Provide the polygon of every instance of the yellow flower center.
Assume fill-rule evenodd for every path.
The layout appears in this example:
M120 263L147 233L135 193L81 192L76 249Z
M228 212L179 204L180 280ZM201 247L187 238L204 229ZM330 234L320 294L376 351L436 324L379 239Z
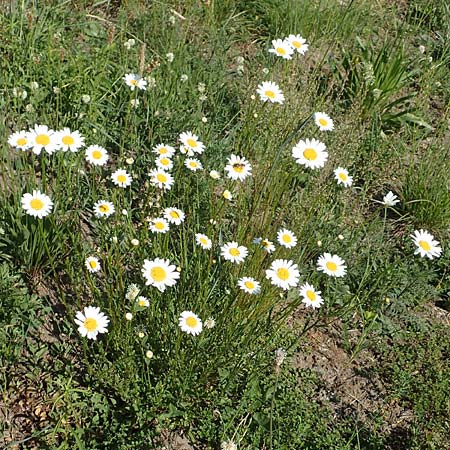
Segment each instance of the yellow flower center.
M232 256L236 257L240 255L240 251L236 248L231 248L229 251L229 252Z
M125 183L127 179L125 175L123 174L119 174L117 177L117 181L120 183Z
M138 83L139 82L135 79L131 79L130 82L131 85L136 86Z
M22 137L18 139L16 143L17 143L18 146L22 146L26 145L27 141L27 139L23 137Z
M109 206L106 204L101 204L100 206L99 204L99 208L100 212L105 213L107 213L109 210Z
M334 272L335 271L337 270L337 264L331 261L328 261L326 264L327 269Z
M338 177L339 175L339 177L342 181L346 181L347 179L347 175L344 173L339 173Z
M160 149L158 150L160 154L167 154L168 152L167 148L165 147L160 147L162 148L158 148Z
M44 204L42 200L40 199L32 199L30 203L31 208L35 210L41 210L44 206Z
M196 318L192 316L190 316L186 318L186 325L191 328L195 328L197 326L198 322Z
M157 177L157 181L163 183L167 182L167 177L165 175L161 174L157 174L156 179Z
M170 160L167 158L162 158L160 161L160 163L165 166L171 165L170 164Z
M72 136L68 135L67 135L62 138L63 145L64 144L69 146L74 144L75 142L75 141Z
M142 299L138 301L138 305L141 306L146 306L146 301L143 299Z
M166 276L166 271L161 267L155 267L151 269L151 276L156 282L160 282L166 279L167 275Z
M255 286L254 282L250 281L246 281L244 284L247 288L251 290L255 288Z
M289 277L289 273L288 269L284 268L279 268L277 271L277 275L280 279L284 281L288 279Z
M90 259L89 264L92 269L95 269L97 266L97 262L95 260L91 260Z
M276 96L274 92L275 91L267 90L265 92L266 97L271 98L269 99L274 99Z
M270 246L270 242L266 240L262 240L261 243L262 246L266 248L268 248Z
M321 118L317 121L321 124L320 125L324 126L328 125L328 121L326 119L322 118Z
M245 166L244 164L236 163L233 166L233 168L236 172L241 173L243 172Z
M180 218L179 214L175 211L174 210L170 211L170 216L175 219L176 219Z
M36 136L35 140L38 145L46 146L47 145L50 143L50 138L49 136L44 134L41 134Z
M316 299L316 294L311 290L307 290L306 293L307 298L311 301L315 301Z
M102 158L102 152L99 150L94 150L92 153L92 158L97 160Z
M189 163L190 167L195 168L197 167L197 163L193 161L192 161Z
M313 161L317 159L317 152L315 149L311 148L307 148L303 151L303 155L305 158L306 159L310 161Z
M159 230L164 230L165 227L163 222L155 222L155 228Z
M201 244L205 245L205 247L208 243L207 239L203 237L201 237L200 240Z
M301 48L302 45L303 44L298 41L293 41L292 44L295 48Z
M285 233L282 237L283 242L288 243L292 242L292 239L290 235L286 234Z
M193 138L188 138L187 140L187 144L191 147L195 148L198 145L196 140L192 139Z
M84 326L88 332L92 332L96 330L98 328L98 324L95 318L86 318L84 322Z
M419 240L419 245L423 250L428 251L431 249L431 245L427 241L421 240L420 242Z
M277 53L281 55L286 55L286 50L284 49L285 48L280 47L276 48Z

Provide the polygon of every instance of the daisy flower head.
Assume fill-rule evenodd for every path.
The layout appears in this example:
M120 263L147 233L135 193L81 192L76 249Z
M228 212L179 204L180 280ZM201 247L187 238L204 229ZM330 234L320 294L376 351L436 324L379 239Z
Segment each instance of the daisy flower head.
M184 221L185 217L185 213L181 210L177 208L173 207L168 207L170 208L165 208L164 213L164 217L169 221L167 222L172 223L176 225L179 225Z
M219 172L215 170L211 170L209 173L209 175L212 179L217 180L218 180L222 177L221 176Z
M272 44L273 48L269 49L269 52L281 57L284 59L288 60L292 59L292 56L294 52L294 48L293 48L288 40L277 39L273 40L272 39Z
M205 147L203 143L199 140L198 136L189 131L185 131L187 132L183 132L179 135L179 139L184 147L186 147L196 153L201 154L205 149Z
M84 146L84 138L78 130L72 132L69 128L65 128L55 133L55 138L58 148L65 152L69 150L74 153Z
M321 296L321 291L316 291L312 285L305 283L300 288L300 296L303 297L302 301L307 307L318 308L323 304L323 299Z
M115 212L115 208L112 202L101 200L94 204L93 209L95 216L100 218L103 217L108 217L114 213Z
M165 234L169 229L169 225L168 221L164 218L154 218L156 219L152 219L150 227L149 227L152 232L157 233Z
M252 167L250 163L243 157L237 156L233 154L228 158L227 163L229 163L225 166L225 170L228 172L227 176L233 180L238 180L243 181L247 177L251 175Z
M435 237L427 231L421 229L419 230L415 230L413 235L411 237L414 243L417 247L414 254L418 254L422 257L427 257L432 260L434 257L438 257L442 254L442 249L439 242L433 238Z
M158 155L160 156L164 156L170 158L175 154L175 148L173 147L162 143L157 145L153 147L152 151Z
M87 161L91 164L98 166L102 166L106 164L109 158L108 154L105 148L97 145L92 145L87 147L85 153L85 157Z
M134 91L136 87L137 88L142 90L146 90L147 82L144 78L141 78L138 74L134 74L130 73L131 74L126 74L123 78L126 84L130 87L131 91Z
M346 272L346 268L345 261L337 255L332 255L329 253L325 253L320 256L317 262L317 270L321 271L330 276L337 277L341 277L345 276Z
M208 250L212 248L212 242L210 238L204 234L198 233L196 235L195 233L196 244L203 248L204 250Z
M296 160L297 163L303 165L308 168L314 169L321 168L325 165L328 155L325 144L315 139L307 139L305 140L301 140L293 147L292 151L292 155Z
M165 171L160 169L152 170L149 174L151 183L158 187L158 188L163 189L170 190L174 182L174 179L171 174Z
M39 155L44 148L47 153L52 154L57 148L57 143L55 137L55 132L47 127L46 125L35 125L34 129L32 129L28 132L27 137L29 141L30 147L35 154Z
M19 149L23 151L28 150L31 144L30 140L28 136L28 132L24 130L22 130L14 133L8 137L8 144L17 149Z
M244 260L248 254L248 250L245 246L241 246L236 242L230 242L225 244L221 248L221 254L224 258L226 260L239 264L244 261Z
M292 248L296 246L297 244L297 238L293 232L287 229L283 229L278 231L277 235L277 239L280 244L281 245L287 248Z
M149 307L149 300L144 296L139 296L136 298L136 302L138 306L142 308L147 307Z
M111 174L111 179L114 184L120 187L125 188L131 185L132 181L132 177L123 169L119 169L117 170Z
M294 287L298 285L299 276L298 265L293 263L294 262L290 260L277 259L272 262L270 269L266 269L266 278L270 280L272 284L281 288L287 291L290 287Z
M347 169L340 167L338 167L338 168L334 170L335 178L337 180L337 184L343 184L345 188L346 187L350 187L352 185L353 181L353 177L349 175L349 173Z
M200 161L194 158L187 158L184 163L187 168L195 172L195 171L203 169L203 167Z
M228 190L224 190L222 194L223 197L227 200L231 201L233 198L233 194Z
M186 146L182 145L180 145L179 149L181 154L186 155L190 157L194 156L195 153L194 152L192 149Z
M183 311L180 316L179 321L179 325L182 331L193 335L197 335L201 333L203 327L201 319L197 315L190 311Z
M85 261L85 266L90 273L95 273L100 271L101 270L101 266L100 262L98 258L93 256L89 256Z
M392 207L399 203L400 201L396 195L391 191L389 191L383 198L382 204L388 207Z
M261 100L265 102L268 101L272 103L277 103L281 104L284 102L285 98L282 92L277 84L273 82L268 81L266 82L262 82L257 88L257 92L259 95Z
M155 161L157 167L163 170L169 171L170 170L173 168L173 162L170 157L162 155L160 155Z
M260 244L265 250L269 254L275 251L275 247L273 243L267 239L261 239Z
M258 294L260 291L260 283L253 278L251 277L243 277L238 280L238 285L240 289L241 289L245 292L251 294Z
M171 265L169 260L165 259L157 258L153 260L149 260L145 259L141 270L144 278L146 279L146 285L152 285L162 292L169 286L174 286L181 275L176 269L176 265Z
M303 55L308 51L308 44L306 44L306 40L300 35L299 34L295 35L294 34L290 34L286 39L286 40L292 47L292 48L300 54Z
M320 131L331 131L334 129L334 125L333 121L326 113L320 112L316 112L314 115L314 120L316 125L318 126Z
M26 193L22 196L21 201L22 207L28 215L41 219L51 213L53 207L53 203L50 198L50 197L42 193L38 190L33 190L31 194L30 193Z
M90 339L96 340L99 333L106 333L109 322L108 317L104 313L100 312L100 308L96 307L85 307L83 312L78 311L76 314L75 323L79 326L78 330L81 335Z

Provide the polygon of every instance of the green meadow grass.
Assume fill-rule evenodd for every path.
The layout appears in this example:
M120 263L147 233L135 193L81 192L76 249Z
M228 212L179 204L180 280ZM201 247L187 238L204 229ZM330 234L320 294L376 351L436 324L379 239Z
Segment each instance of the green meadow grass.
M1 75L0 244L0 367L2 394L0 425L6 448L75 449L158 449L170 445L164 435L183 437L192 445L181 448L220 449L231 440L241 449L444 449L448 444L448 326L420 317L421 307L433 302L448 309L450 199L449 194L449 9L439 1L415 0L404 6L391 2L316 0L131 1L125 2L14 2L1 6ZM352 363L370 352L377 357L378 367L367 369L387 386L386 406L397 404L411 411L411 421L398 430L379 412L363 418L355 411L339 411L319 372L294 366L314 331L329 332L336 323L342 333L341 344ZM109 153L108 164L97 168L86 161L85 150L36 154L13 149L7 142L11 133L32 128L37 124L80 131L87 145L102 145ZM308 282L323 293L323 307L306 308L296 287L283 291L266 280L266 271L274 259L292 260L300 270L299 286ZM177 283L163 292L145 283L141 270L145 259L166 258L180 271ZM153 186L148 175L155 166L153 147L161 143L175 147L172 189L165 192ZM330 156L321 170L307 169L295 162L291 149L301 138L324 141ZM109 318L108 331L93 341L81 336L73 319L87 306L97 306ZM201 171L189 172L179 149L179 134L190 129L205 145ZM268 52L272 40L300 33L309 43L309 52L286 61ZM36 189L52 197L53 212L41 220L27 215L21 205L22 196ZM440 259L419 258L410 235L419 228L429 231L441 244ZM186 220L163 235L150 232L148 224L168 207L181 208ZM348 267L344 278L331 278L317 270L317 259L325 252L341 256ZM230 154L244 156L252 164L252 175L242 182L230 180L223 171ZM216 325L194 336L182 332L177 322L182 311L192 311L204 321L212 317ZM263 103L255 90L262 81L275 81L286 95L284 104ZM219 247L231 240L248 247L248 258L240 265L224 260ZM238 288L238 280L245 275L261 281L261 293L251 296ZM294 231L299 243L291 250L277 245L277 232L284 228ZM148 89L131 91L122 78L130 72L147 77ZM92 209L98 200L112 201L116 211L110 218L96 218ZM120 167L133 176L132 185L124 189L115 186L109 176ZM312 114L324 110L334 120L334 131L319 131ZM332 170L347 167L354 183L346 188L337 184ZM150 301L147 309L126 297L132 283ZM208 252L195 244L195 233L205 233L214 243ZM89 274L84 261L91 255L101 260L101 271ZM399 196L400 204L388 208L380 203L389 190ZM262 237L273 241L277 249L270 255L253 240ZM283 348L287 360L276 363L276 350ZM208 175L211 169L222 173L218 181ZM226 189L234 195L231 201L222 196ZM135 43L128 49L124 44L131 38ZM358 340L349 337L356 329Z

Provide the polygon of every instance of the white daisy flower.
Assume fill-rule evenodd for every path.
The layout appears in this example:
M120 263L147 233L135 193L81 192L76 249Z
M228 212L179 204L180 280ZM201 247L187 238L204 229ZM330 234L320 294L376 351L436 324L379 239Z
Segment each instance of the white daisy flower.
M171 146L162 143L157 145L153 147L152 151L158 155L160 156L164 156L168 158L171 158L175 153L175 148Z
M185 131L187 132L182 132L179 136L179 140L180 140L183 146L188 148L194 152L200 154L205 150L205 148L204 144L200 141L199 140L198 136L189 131Z
M222 194L223 197L227 200L231 201L233 198L233 194L228 190L224 190Z
M290 34L286 39L296 52L297 51L299 54L304 55L308 50L308 44L306 44L306 40L300 35L298 35Z
M144 278L146 279L146 285L151 285L163 292L165 291L166 287L175 285L181 274L176 269L176 265L171 265L169 260L157 258L155 260L149 260L145 259L141 270Z
M204 234L198 233L196 234L195 235L196 243L204 249L207 250L211 249L212 245L212 242L210 238Z
M272 241L265 239L259 238L260 240L258 243L263 247L268 254L273 253L271 252L275 251L275 247Z
M185 213L181 210L177 208L174 207L164 208L164 217L171 223L176 224L174 225L179 225L184 221L185 217Z
M58 148L63 151L67 151L69 150L74 153L84 146L84 138L78 130L72 132L69 128L65 128L55 133L55 138Z
M138 296L136 300L137 305L140 307L149 307L149 300L144 296Z
M171 174L160 169L152 170L149 174L151 183L158 187L162 189L170 190L174 182L174 179Z
M280 244L281 245L287 248L292 248L296 246L297 244L297 238L293 232L287 229L283 229L278 231L277 235L277 239Z
M85 151L85 157L87 161L91 164L98 166L102 166L106 164L109 158L108 153L105 148L97 145L92 145L87 147Z
M332 255L329 253L325 253L320 256L317 262L317 270L321 271L330 276L341 277L345 276L346 272L346 268L345 261L337 255Z
M169 225L168 221L164 218L153 218L151 222L150 227L149 227L152 232L157 233L162 233L162 234L166 233L169 229Z
M292 155L296 160L297 163L303 165L308 168L314 169L321 168L325 165L328 155L325 144L315 139L307 139L305 140L301 140L293 147L292 151Z
M388 207L392 207L399 203L400 201L396 195L391 191L389 191L383 198L383 204Z
M320 112L316 112L314 115L314 120L316 125L319 127L320 131L331 131L334 129L334 125L333 121L326 113Z
M76 314L75 323L79 326L78 330L81 335L90 339L96 340L98 333L106 333L109 322L108 317L104 313L100 312L100 308L96 307L84 307L84 313L78 311Z
M134 74L130 73L131 74L126 74L123 78L126 84L130 87L131 91L134 91L136 87L137 88L142 90L146 90L147 82L144 78L141 78L138 74Z
M221 254L225 259L235 263L239 264L244 261L244 260L248 254L248 250L245 246L241 246L236 242L230 242L225 244L221 248Z
M183 311L180 316L179 321L179 325L182 331L193 335L197 335L201 333L202 329L202 321L197 315L190 311Z
M312 285L305 283L299 288L300 294L303 298L302 303L313 308L319 308L323 303L323 299L321 296L321 291L316 291Z
M57 148L57 143L55 139L55 134L54 130L49 129L46 125L35 125L34 129L32 129L27 133L27 137L30 144L30 147L35 154L39 155L44 148L47 153L52 154Z
M243 277L238 280L238 285L240 289L241 289L245 292L251 294L258 294L260 291L260 283L253 278L251 277Z
M194 158L187 158L185 161L184 165L190 170L195 172L195 171L203 169L203 167L200 161Z
M167 171L171 170L173 167L173 161L168 156L160 155L155 161L157 167Z
M438 257L442 254L442 249L439 242L435 240L433 235L428 232L424 230L420 229L421 230L415 230L413 235L411 237L414 243L417 247L414 254L418 254L422 257L427 257L432 260L434 257Z
M344 168L340 167L338 167L338 168L334 170L335 178L337 181L338 185L342 184L346 187L348 187L352 185L353 181L353 177L349 175L348 170Z
M194 151L190 148L186 146L182 145L180 145L179 149L181 154L186 155L190 157L194 156L195 155Z
M238 180L243 181L247 177L251 175L252 167L250 163L243 157L237 156L233 154L227 159L227 164L224 169L228 172L228 177L234 180Z
M299 276L298 265L293 263L294 262L290 260L277 259L272 262L270 269L266 269L266 278L270 280L272 284L281 288L287 291L290 287L294 287L298 285Z
M273 103L277 103L282 104L285 99L283 94L279 87L276 83L268 81L268 82L265 81L258 85L257 92L259 95L261 100L265 102L269 101Z
M276 40L272 40L272 44L273 48L269 49L269 52L288 60L292 59L292 56L294 52L294 49L289 42L290 41L279 39L274 39Z
M93 209L94 213L96 217L108 217L114 213L115 212L115 208L112 202L101 200L94 204Z
M125 188L131 185L132 181L132 177L123 169L119 169L117 170L111 174L111 179L114 184L120 187Z
M14 133L8 137L8 144L15 148L23 151L28 150L31 144L28 136L28 132L24 130L22 130Z
M211 170L209 173L209 175L212 179L217 180L221 178L221 176L219 172L215 170Z
M32 194L26 193L22 196L21 201L22 207L28 215L41 219L51 213L53 207L53 203L50 198L50 197L42 193L38 190L33 190Z
M88 271L92 273L95 273L101 270L101 264L98 258L96 257L91 256L85 259L85 265Z

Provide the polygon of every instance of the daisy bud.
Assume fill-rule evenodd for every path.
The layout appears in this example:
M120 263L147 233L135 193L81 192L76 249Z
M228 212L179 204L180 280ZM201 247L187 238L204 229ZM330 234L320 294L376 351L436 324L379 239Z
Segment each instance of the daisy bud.
M132 313L126 313L125 317L126 319L126 320L130 321L134 318L133 317Z
M147 350L145 355L146 355L147 358L150 359L154 356L153 352L151 350Z
M138 246L140 242L139 241L138 239L133 239L132 238L131 243L133 246Z

